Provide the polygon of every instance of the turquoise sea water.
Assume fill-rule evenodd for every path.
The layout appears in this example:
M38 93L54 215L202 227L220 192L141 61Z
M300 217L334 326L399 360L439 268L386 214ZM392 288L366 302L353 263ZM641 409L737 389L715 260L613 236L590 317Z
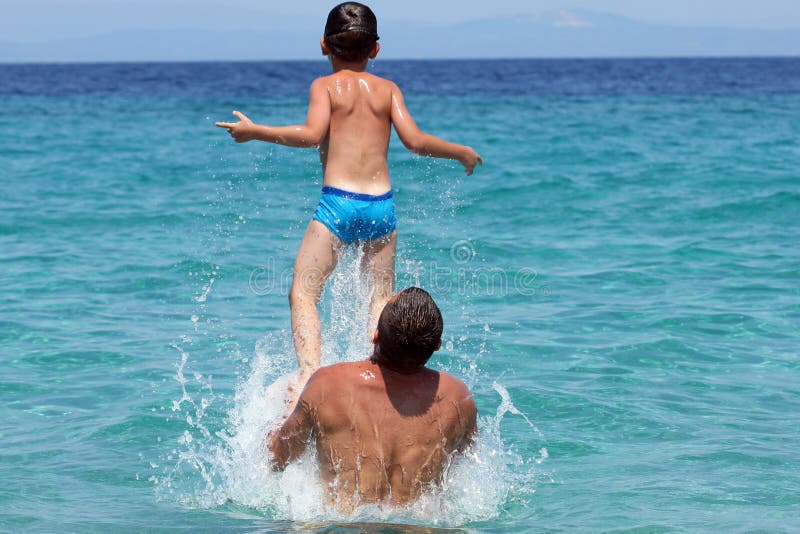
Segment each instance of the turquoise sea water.
M468 179L454 163L416 158L393 139L390 160L400 223L397 287L418 283L435 294L445 316L445 345L431 364L457 374L474 390L481 417L481 448L454 468L442 495L407 510L340 517L318 506L309 466L280 477L264 472L254 446L272 409L263 388L293 367L286 294L293 259L322 183L316 152L259 144L236 145L212 124L238 109L267 124L295 122L304 118L308 82L327 71L325 63L0 66L0 288L0 530L11 532L277 532L403 532L407 524L481 532L793 532L800 531L800 368L798 354L800 315L800 60L795 59L453 62L378 62L373 69L399 81L416 122L431 133L476 147L486 164ZM348 256L324 297L325 357L328 362L366 356L360 333L362 291Z

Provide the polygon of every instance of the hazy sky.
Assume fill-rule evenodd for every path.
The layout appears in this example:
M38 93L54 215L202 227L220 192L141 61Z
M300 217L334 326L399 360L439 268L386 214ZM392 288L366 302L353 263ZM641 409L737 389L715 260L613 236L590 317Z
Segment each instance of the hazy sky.
M336 2L317 0L274 1L266 0L0 0L0 41L33 42L100 34L129 29L189 28L230 30L239 28L255 29L261 26L273 27L277 24L303 27L322 26L328 11ZM558 9L587 9L618 14L644 21L668 24L730 26L771 28L800 27L800 0L505 0L376 0L368 2L381 20L389 20L393 25L403 20L444 23L513 15L536 15Z

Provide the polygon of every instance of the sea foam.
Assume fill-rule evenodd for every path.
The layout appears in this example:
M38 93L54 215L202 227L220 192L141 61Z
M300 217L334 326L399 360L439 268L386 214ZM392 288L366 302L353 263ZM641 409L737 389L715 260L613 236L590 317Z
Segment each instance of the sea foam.
M223 429L213 432L206 429L203 419L209 400L205 397L196 402L188 391L185 367L189 357L183 349L175 378L181 386L180 399L173 402L173 410L185 411L190 428L178 437L179 446L167 459L168 468L160 477L153 477L160 498L177 500L190 507L214 509L228 504L251 510L255 516L303 522L354 521L382 521L457 526L498 517L509 502L528 502L535 490L536 466L548 456L545 448L541 449L539 458L525 458L504 440L501 430L503 419L509 415L521 417L529 424L534 439L541 439L541 435L532 423L514 405L506 388L497 382L491 384L499 403L494 413L479 415L479 434L474 444L465 454L452 458L445 471L441 487L424 495L413 504L402 508L368 505L358 507L347 516L327 504L326 488L321 484L313 446L281 473L270 470L264 436L282 421L287 402L285 383L296 369L289 332L269 334L257 342L251 357L244 359L248 368L236 386L233 398L219 401L228 403ZM323 301L322 355L324 364L361 359L371 353L368 311L372 288L361 271L362 253L346 249L328 283ZM459 360L469 360L474 371L476 355L459 354L459 345L467 338L461 335L455 343L449 341L448 350ZM469 382L491 382L475 375Z

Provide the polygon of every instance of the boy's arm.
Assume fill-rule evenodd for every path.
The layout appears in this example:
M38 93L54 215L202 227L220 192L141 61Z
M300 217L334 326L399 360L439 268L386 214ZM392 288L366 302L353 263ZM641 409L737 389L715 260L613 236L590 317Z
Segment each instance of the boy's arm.
M243 114L237 111L232 112L240 121L236 123L217 122L216 126L227 129L236 142L244 142L252 140L258 140L296 147L318 147L327 135L330 121L330 100L325 82L318 78L312 84L310 90L309 105L306 122L302 125L284 126L271 126L255 124Z
M420 130L406 108L402 93L395 84L392 88L392 97L391 120L401 140L406 148L412 152L425 156L453 159L458 160L464 167L467 175L472 175L475 165L483 163L481 157L470 147L448 142Z

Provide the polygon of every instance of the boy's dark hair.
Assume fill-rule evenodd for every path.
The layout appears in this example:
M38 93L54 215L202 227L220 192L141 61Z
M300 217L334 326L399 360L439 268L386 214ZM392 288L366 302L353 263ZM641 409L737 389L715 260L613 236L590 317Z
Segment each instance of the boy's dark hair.
M400 372L413 371L423 366L439 346L443 329L443 320L440 310L429 293L419 287L410 287L400 292L385 305L378 322L378 345L377 350L381 360L391 368Z
M330 11L325 28L324 41L332 55L346 61L362 61L367 59L379 38L377 31L377 18L370 8L365 5L355 2L346 2L336 6Z

